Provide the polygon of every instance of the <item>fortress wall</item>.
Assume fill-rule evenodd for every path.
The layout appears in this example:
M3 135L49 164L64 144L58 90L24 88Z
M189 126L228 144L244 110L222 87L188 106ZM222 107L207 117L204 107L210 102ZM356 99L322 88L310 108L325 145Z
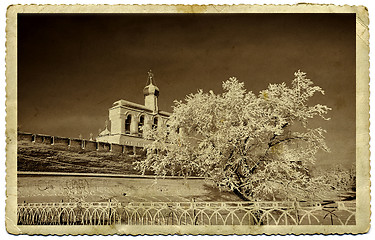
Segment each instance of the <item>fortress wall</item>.
M30 142L35 140L34 139L33 134L29 133L19 133L17 136L17 141L26 141Z
M93 141L85 141L85 150L88 151L96 151L97 149L97 142Z
M33 141L37 143L48 144L53 144L53 138L52 136L44 135L37 134L33 135L34 137Z
M122 145L116 144L112 144L112 152L117 153L122 153L124 152L123 148L124 150L124 146Z
M70 145L69 147L70 149L74 149L79 150L77 149L82 149L82 141L84 140L78 139L72 139L70 141Z
M127 153L129 155L133 155L134 153L133 146L129 146L125 145L125 153Z
M50 144L50 145L54 143L54 137L52 136L44 136L44 140L43 143L46 144Z
M57 146L68 146L70 144L70 140L69 138L59 137L54 137L54 145Z
M145 152L143 148L141 147L135 147L135 151L137 155L145 155Z
M34 135L34 142L37 143L43 143L44 139L44 137L40 135Z
M110 143L98 142L98 146L97 151L110 151L111 149L111 145Z
M33 143L50 145L56 148L77 151L95 151L121 153L129 155L137 154L138 155L145 155L145 152L141 146L141 144L135 144L139 146L117 144L113 144L105 142L89 141L90 140L77 139L62 137L39 134L26 133L18 132L17 141L22 142L31 142Z

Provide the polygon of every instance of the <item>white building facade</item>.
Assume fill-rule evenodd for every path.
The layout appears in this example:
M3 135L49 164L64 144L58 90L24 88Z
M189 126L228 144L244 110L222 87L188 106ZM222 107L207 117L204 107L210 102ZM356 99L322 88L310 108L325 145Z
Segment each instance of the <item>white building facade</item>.
M143 138L143 128L157 128L167 124L167 121L171 113L159 110L158 106L159 88L154 84L153 75L150 69L148 73L148 85L143 89L145 104L143 105L124 100L120 100L113 103L113 105L109 110L110 129L106 125L106 129L100 133L96 140L102 142L106 142L132 146L142 147L150 141Z

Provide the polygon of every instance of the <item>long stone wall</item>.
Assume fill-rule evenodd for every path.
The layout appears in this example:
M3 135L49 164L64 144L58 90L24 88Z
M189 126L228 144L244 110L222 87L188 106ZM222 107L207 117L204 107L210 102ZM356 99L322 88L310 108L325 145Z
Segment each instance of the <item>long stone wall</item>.
M17 141L30 142L39 144L43 144L50 145L69 150L78 151L95 151L108 152L128 154L130 155L135 154L142 154L144 150L140 147L127 145L123 145L105 142L93 141L82 139L70 138L54 136L39 134L26 133L22 132L18 132Z

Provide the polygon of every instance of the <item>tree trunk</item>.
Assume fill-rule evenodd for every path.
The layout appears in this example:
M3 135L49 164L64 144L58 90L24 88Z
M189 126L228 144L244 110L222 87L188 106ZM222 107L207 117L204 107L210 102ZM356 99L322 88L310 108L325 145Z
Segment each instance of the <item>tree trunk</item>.
M240 191L236 189L234 189L233 192L240 198L242 199L240 200L249 201L253 201L245 195Z
M239 197L243 200L246 201L250 201L248 202L253 201L245 195L243 193L236 189L235 188L233 192ZM257 214L256 215L254 211L253 214L253 216L249 223L251 225L255 225L259 224L260 220L260 219ZM250 209L246 211L251 211Z

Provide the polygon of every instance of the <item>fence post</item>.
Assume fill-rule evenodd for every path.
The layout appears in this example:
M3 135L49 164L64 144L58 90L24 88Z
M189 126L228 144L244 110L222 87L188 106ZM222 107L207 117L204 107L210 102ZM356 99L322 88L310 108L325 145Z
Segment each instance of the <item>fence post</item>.
M108 203L109 209L108 216L107 225L110 225L111 223L111 199L108 199Z
M193 217L193 222L194 220L193 224L196 225L197 225L196 213L195 210L195 198L193 198L192 201Z
M299 218L298 209L299 205L297 201L295 201L294 204L296 213L296 217L297 225L299 225L299 220L300 222Z

